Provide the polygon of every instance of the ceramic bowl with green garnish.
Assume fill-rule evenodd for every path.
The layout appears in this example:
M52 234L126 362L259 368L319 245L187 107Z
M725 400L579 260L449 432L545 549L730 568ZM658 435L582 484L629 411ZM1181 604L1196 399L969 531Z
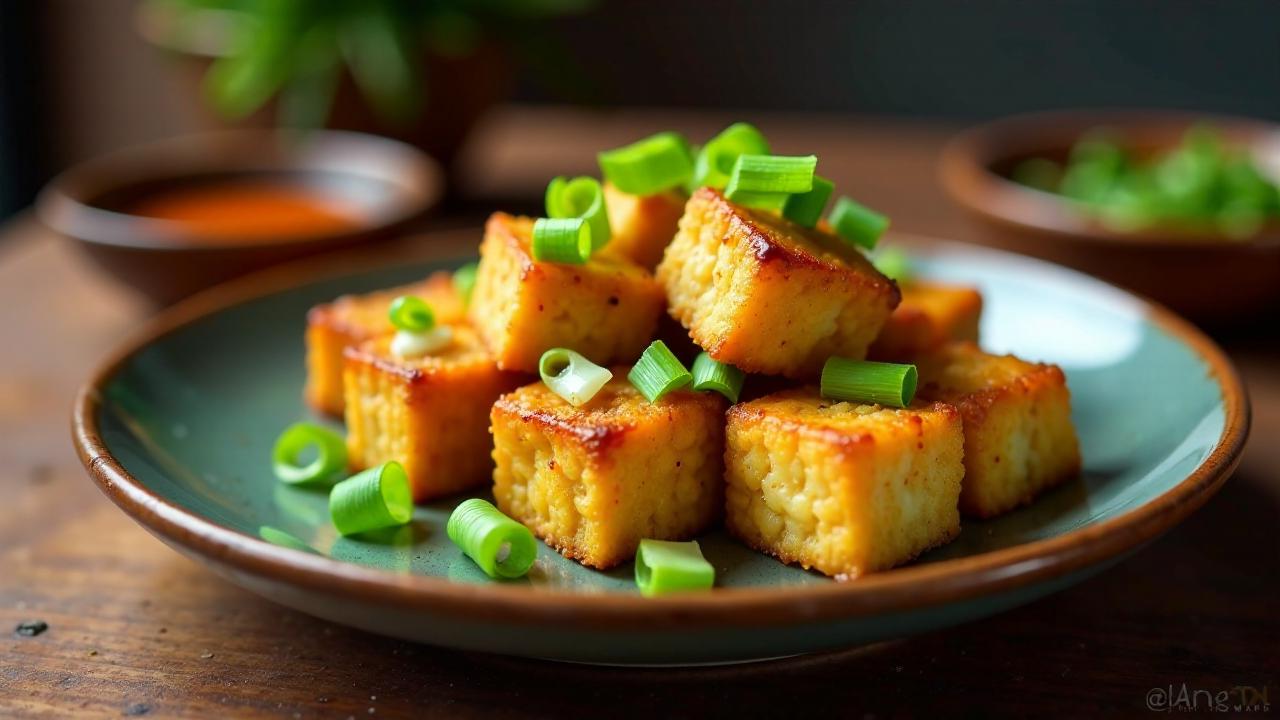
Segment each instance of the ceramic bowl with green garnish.
M1258 120L1154 110L1150 111L1072 111L1013 116L973 128L955 137L943 151L939 174L948 193L982 228L982 242L1067 264L1147 295L1198 321L1223 324L1259 316L1280 303L1280 143L1280 125Z

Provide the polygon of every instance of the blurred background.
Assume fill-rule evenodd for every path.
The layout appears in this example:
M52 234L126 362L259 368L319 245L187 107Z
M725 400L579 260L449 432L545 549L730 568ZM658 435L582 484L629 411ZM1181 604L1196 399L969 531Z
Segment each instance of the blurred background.
M495 208L538 214L546 180L557 174L596 174L594 152L670 128L701 142L735 119L757 123L781 153L820 153L824 172L855 197L890 216L895 230L987 243L1063 262L1142 292L1210 324L1272 306L1280 294L1280 194L1265 179L1280 172L1280 151L1271 121L1280 120L1279 4L1265 0L1210 2L1155 0L832 2L525 0L96 0L5 4L0 29L0 220L23 213L58 173L36 215L57 234L70 237L96 267L160 306L225 277L322 250L438 227L474 224ZM359 227L313 232L308 244L269 234L232 247L198 248L150 220L137 203L197 176L339 168L383 184L330 183L335 203L354 201L364 216ZM191 137L211 130L277 128L350 130L405 142L410 148L318 140L303 160L244 138L219 144ZM1239 292L1207 304L1196 281L1205 262L1239 277ZM977 137L956 137L966 127L1012 115L1068 109L1077 114L991 127ZM1099 127L1119 128L1098 154L1076 147ZM1187 130L1208 124L1210 139L1187 143ZM1144 109L1139 118L1106 115L1106 108ZM173 262L177 244L201 273ZM1148 249L1170 246L1154 265ZM178 138L150 151L137 145ZM1027 192L1010 192L1011 177Z
M442 29L424 30L414 68L424 117L515 103L545 107L569 103L613 111L644 107L793 113L848 113L972 121L1010 113L1057 108L1117 106L1182 108L1280 119L1280 44L1275 41L1280 5L1272 1L1086 0L1029 3L1012 0L954 3L943 0L815 2L533 0L422 3L450 8ZM201 98L200 81L211 54L228 52L235 39L215 8L275 4L199 1L139 3L134 0L52 0L39 3L5 3L0 30L0 214L9 215L29 204L42 183L65 166L126 145L238 122L222 118ZM467 137L460 129L446 128L424 143L447 143L436 152L455 154ZM442 72L432 56L445 56L454 64ZM363 97L342 94L344 105L367 103ZM369 131L403 129L390 121ZM341 106L332 115L353 114Z

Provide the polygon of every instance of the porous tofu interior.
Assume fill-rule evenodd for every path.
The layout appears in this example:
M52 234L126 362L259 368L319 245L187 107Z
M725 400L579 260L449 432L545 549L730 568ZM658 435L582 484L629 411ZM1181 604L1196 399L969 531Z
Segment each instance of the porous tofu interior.
M965 421L966 478L960 504L964 513L980 517L992 517L1032 500L1039 492L1077 476L1081 465L1078 442L1070 416L1070 398L1064 375L1059 367L1026 362L1013 356L998 356L984 353L971 343L956 343L920 362L922 396L957 405Z
M961 483L963 443L958 413L947 406L922 404L903 410L822 400L814 391L786 391L731 409L726 451L728 470L727 512L730 529L757 548L830 575L850 577L904 563L929 548L950 540L960 529L956 505Z
M754 212L734 205L707 188L696 192L687 205L676 236L657 272L666 290L671 314L689 329L694 340L714 357L749 371L803 377L814 374L831 354L861 359L899 298L897 288L873 268L861 254L818 231L805 229L766 213Z
M599 364L634 360L650 340L664 301L662 290L648 272L627 260L597 252L584 266L534 262L530 251L532 220L497 214L488 222L470 315L502 368L535 373L540 354L553 347L571 347Z
M401 358L391 354L389 336L369 341L348 352L346 368L346 420L350 462L357 470L395 459L404 465L418 500L434 497L481 483L488 478L488 415L493 400L518 382L517 377L498 371L473 330L465 326L454 326L454 342L438 352L418 358Z
M495 406L492 422L495 464L494 493L501 510L529 525L540 538L567 556L596 567L608 567L631 558L641 538L684 539L704 529L718 515L722 496L723 403L713 396L678 391L655 403L649 403L625 379L624 369L584 408L574 408L539 382L503 397Z
M604 183L603 191L613 237L603 251L624 257L648 269L652 270L662 258L665 249L677 232L679 219L683 213L686 197L680 192L674 190L647 196L640 196L622 192L609 183Z
M465 319L465 304L452 283L452 273L440 271L417 283L360 295L345 295L331 302L314 307L308 314L308 326L306 336L308 373L306 395L308 401L316 409L334 414L341 414L344 405L342 373L344 350L361 342L394 332L388 314L390 305L397 296L413 295L423 298L432 308L438 321L442 323L457 323Z

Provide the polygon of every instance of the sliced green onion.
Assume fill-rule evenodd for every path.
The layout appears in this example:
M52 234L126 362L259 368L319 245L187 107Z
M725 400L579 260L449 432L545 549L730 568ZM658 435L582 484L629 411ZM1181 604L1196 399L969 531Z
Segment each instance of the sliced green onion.
M853 360L834 356L825 363L821 375L820 392L823 397L850 402L871 403L900 408L908 406L914 397L917 383L917 369L915 365Z
M655 402L667 393L689 385L692 381L692 375L661 340L656 340L649 345L628 374L628 380L651 402Z
M757 128L749 124L740 122L731 125L706 143L697 155L690 185L690 190L705 186L723 190L729 181L738 158L742 155L767 155L771 152L767 141Z
M679 133L663 132L623 147L599 153L598 160L604 177L622 192L638 195L650 195L675 187L684 185L693 173L693 161L687 141Z
M642 595L649 597L667 593L710 589L714 585L715 569L703 556L697 541L676 542L642 539L635 560L636 583Z
M900 283L906 282L912 275L912 261L906 253L896 248L887 248L877 253L873 260L873 264L883 275Z
M278 546L310 553L313 554L319 554L316 550L299 538L287 532L271 526L259 526L259 537L268 542Z
M281 481L291 484L303 484L330 482L347 467L347 450L343 436L327 427L307 422L299 422L288 427L278 438L273 449L273 467L275 476ZM316 458L306 465L299 465L299 456L309 447L315 447Z
M712 390L720 393L732 403L737 403L746 375L739 369L732 365L714 360L705 351L698 355L693 364L692 371L692 388L699 391Z
M424 332L434 327L435 323L434 313L428 304L418 296L404 295L394 299L390 306L389 317L392 324L396 329L412 332Z
M725 189L726 197L736 200L739 194L787 194L806 193L812 190L817 157L813 155L801 156L749 155L740 155L735 163L728 185Z
M592 362L577 352L563 348L553 348L543 353L539 363L539 371L542 381L555 393L576 407L589 402L596 394L613 376L611 371Z
M572 218L584 218L590 226L593 250L604 246L611 239L611 230L602 188L599 181L592 177L582 176L570 180L563 177L556 177L548 185L545 196L546 211L549 217L555 219Z
M452 280L455 291L460 295L463 300L464 304L469 304L472 293L475 285L478 268L478 263L472 262L464 265L455 270L452 276Z
M531 530L505 515L490 503L482 499L473 498L460 503L450 516L446 528L447 536L491 578L516 578L525 575L533 565L537 555L537 547Z
M782 213L784 217L804 227L814 227L820 219L834 189L834 183L825 178L814 175L813 184L811 191L788 195Z
M335 485L331 491L329 500L331 520L340 534L345 536L368 531L403 525L412 517L413 503L406 472L400 462L390 461L379 466L365 470Z
M872 250L889 225L889 218L846 197L842 197L837 200L836 205L827 219L836 233L850 243Z
M392 354L402 358L412 358L421 357L435 352L449 345L453 339L453 329L446 325L441 325L424 332L413 332L402 330L396 332L390 344L390 350Z
M781 213L784 209L788 200L791 196L784 193L762 193L738 192L730 199L735 203L744 207Z
M535 222L533 230L532 251L535 260L566 264L583 264L587 262L593 249L591 227L584 218L540 218Z

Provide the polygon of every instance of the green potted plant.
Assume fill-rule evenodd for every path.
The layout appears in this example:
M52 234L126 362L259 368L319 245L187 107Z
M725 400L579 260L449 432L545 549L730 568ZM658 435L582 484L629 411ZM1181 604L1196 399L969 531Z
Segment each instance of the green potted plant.
M504 97L510 86L509 57L518 52L536 68L555 57L555 48L537 37L538 20L585 9L592 0L144 0L138 7L138 29L151 43L197 61L189 64L211 121L302 127L325 127L372 132L404 140L424 149L447 166L482 113Z

